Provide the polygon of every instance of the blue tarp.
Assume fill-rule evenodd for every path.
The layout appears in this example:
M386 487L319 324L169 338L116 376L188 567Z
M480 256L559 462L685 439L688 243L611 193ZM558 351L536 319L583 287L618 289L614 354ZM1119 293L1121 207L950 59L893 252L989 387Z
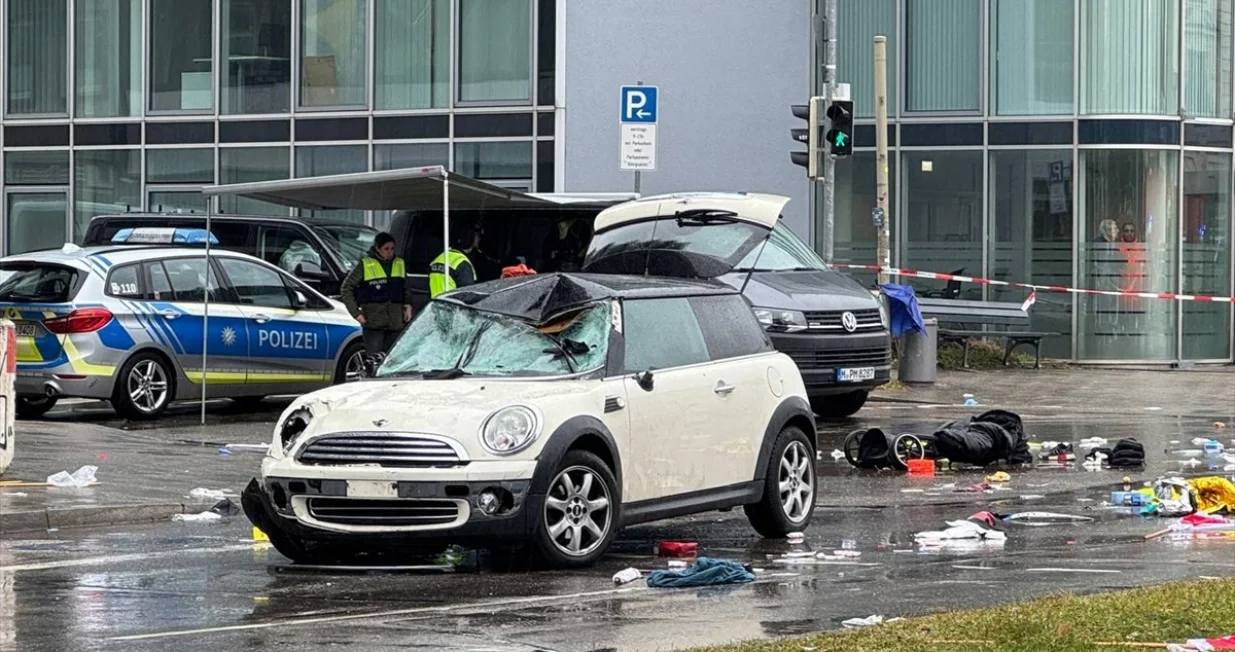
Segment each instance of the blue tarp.
M686 569L677 571L665 570L654 570L650 572L647 581L648 587L665 588L682 588L747 583L755 581L756 576L742 565L733 561L703 557L699 557L693 565Z
M890 313L890 328L892 337L900 338L910 330L915 330L923 334L927 332L913 288L907 285L881 284L881 288L888 301Z

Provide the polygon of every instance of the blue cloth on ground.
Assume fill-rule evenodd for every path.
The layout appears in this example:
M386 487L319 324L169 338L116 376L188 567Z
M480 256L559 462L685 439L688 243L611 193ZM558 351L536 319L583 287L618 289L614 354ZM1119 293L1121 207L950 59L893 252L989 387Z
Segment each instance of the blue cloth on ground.
M881 289L888 300L890 315L890 328L892 337L899 338L910 330L915 330L923 334L928 333L912 286L891 284L881 284Z
M649 573L646 584L650 587L663 588L683 588L755 582L756 576L738 563L733 561L703 557L699 557L695 563L685 570L654 570Z

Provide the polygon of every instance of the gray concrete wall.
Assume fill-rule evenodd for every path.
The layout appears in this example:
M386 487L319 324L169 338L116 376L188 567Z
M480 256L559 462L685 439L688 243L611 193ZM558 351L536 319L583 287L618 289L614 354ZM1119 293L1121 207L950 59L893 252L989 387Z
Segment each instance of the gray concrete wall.
M633 173L619 170L619 87L639 81L660 87L657 171L643 173L642 194L703 190L746 190L782 194L793 198L786 208L786 221L804 238L809 237L809 185L803 169L789 163L788 152L796 147L788 132L795 125L789 105L806 101L810 94L810 3L804 0L565 0L565 56L558 60L565 78L564 192L633 191Z

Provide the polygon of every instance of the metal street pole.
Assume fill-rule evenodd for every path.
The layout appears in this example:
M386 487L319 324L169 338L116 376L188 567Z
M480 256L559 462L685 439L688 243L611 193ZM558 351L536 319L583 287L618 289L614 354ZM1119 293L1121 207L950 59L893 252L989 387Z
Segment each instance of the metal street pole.
M641 194L641 171L637 170L634 173L634 193L637 195ZM642 80L636 80L636 86L643 86Z
M887 107L887 83L886 36L874 36L874 65L877 164L876 165L876 207L874 216L878 230L878 264L882 268L878 274L878 281L881 285L889 281L886 269L891 267L889 239L890 239L889 217L887 212L889 185L888 176Z
M824 87L825 105L834 99L836 88L837 55L836 44L837 0L826 0L826 5L821 45L823 49L822 78ZM835 157L831 155L829 149L824 147L819 154L822 158L823 170L823 206L824 214L823 255L825 262L829 263L833 262L834 256L835 215L834 207L835 183ZM810 129L817 129L816 125L810 125Z

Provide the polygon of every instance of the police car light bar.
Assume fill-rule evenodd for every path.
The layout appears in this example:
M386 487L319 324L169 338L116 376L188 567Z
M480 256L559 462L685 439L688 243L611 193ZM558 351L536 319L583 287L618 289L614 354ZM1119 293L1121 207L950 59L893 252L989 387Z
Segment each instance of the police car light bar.
M132 245L145 244L202 245L209 241L209 245L218 245L219 241L214 235L205 229L190 228L154 227L140 227L138 228L125 228L118 231L110 241L114 244L128 244Z

